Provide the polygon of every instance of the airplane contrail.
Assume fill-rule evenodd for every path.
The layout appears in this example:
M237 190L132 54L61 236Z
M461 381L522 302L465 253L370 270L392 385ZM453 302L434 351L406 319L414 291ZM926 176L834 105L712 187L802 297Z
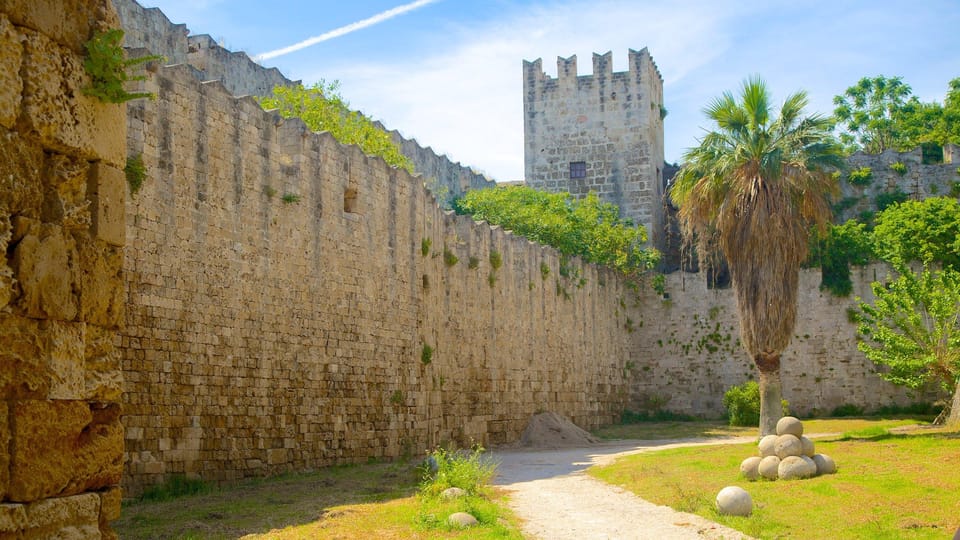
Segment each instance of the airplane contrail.
M412 2L387 10L362 20L344 26L286 47L259 54L253 57L256 62L284 55L338 37L369 27L433 3L440 0L417 0Z

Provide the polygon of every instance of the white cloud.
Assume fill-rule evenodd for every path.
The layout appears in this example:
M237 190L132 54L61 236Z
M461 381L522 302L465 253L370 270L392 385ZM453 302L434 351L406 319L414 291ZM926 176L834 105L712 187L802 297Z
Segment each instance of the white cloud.
M730 42L722 24L730 10L723 11L707 0L681 4L664 2L641 5L631 2L597 2L542 6L484 26L442 36L449 46L442 52L402 63L345 64L326 68L324 75L306 76L306 80L339 79L352 105L366 113L456 161L484 171L501 181L523 178L522 59L543 58L545 71L555 77L555 57L577 54L580 75L592 72L591 54L612 51L615 72L627 70L627 50L648 47L659 66L668 88L704 65L720 57Z

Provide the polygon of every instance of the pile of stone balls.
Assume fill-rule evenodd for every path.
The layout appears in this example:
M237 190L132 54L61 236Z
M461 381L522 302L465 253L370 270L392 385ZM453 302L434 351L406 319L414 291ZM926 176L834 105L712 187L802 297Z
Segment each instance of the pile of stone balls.
M803 426L799 419L791 416L780 418L776 427L777 435L767 435L759 441L759 457L749 457L740 464L740 472L746 478L752 481L761 477L770 480L783 480L808 478L825 474L834 474L837 469L835 462L827 455L815 453L813 441L803 435Z

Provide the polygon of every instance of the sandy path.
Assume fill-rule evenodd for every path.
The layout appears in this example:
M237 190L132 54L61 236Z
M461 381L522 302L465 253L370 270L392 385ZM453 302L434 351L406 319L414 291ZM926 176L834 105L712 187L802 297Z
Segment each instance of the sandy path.
M524 537L546 540L641 539L671 540L676 539L735 539L748 538L741 533L695 515L675 511L668 507L652 504L626 491L594 479L583 472L587 467L609 462L623 455L681 446L708 444L748 442L754 438L746 437L737 439L665 441L619 441L615 443L604 443L584 448L569 448L553 450L500 449L493 452L493 457L500 461L496 483L511 491L510 506L523 521Z

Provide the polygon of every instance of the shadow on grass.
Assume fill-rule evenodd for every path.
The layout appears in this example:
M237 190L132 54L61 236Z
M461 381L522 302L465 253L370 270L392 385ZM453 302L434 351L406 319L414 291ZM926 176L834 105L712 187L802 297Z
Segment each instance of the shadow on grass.
M208 488L195 494L160 500L135 500L125 502L120 517L113 525L121 538L156 539L219 539L236 538L249 534L262 534L273 530L302 525L340 516L352 510L338 508L347 505L389 501L414 495L421 473L414 462L331 467L316 472L300 474L287 474L272 478L250 479Z

